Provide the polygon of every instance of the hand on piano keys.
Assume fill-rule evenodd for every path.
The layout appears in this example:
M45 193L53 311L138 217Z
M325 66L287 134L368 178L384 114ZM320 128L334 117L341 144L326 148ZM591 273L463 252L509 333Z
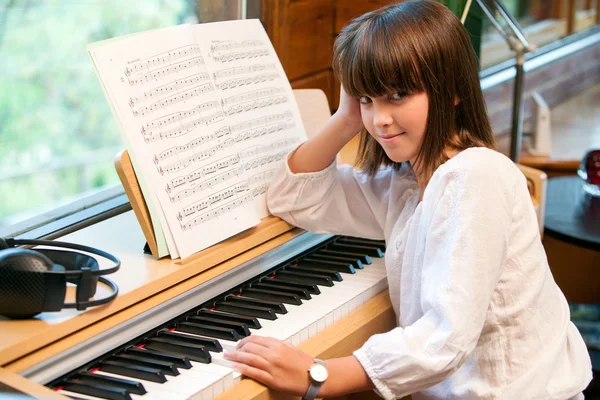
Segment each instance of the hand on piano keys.
M303 352L293 345L275 338L256 335L250 335L241 340L236 350L225 350L224 354L225 358L235 363L232 367L246 376L252 378L276 390L302 397L310 384L307 372L313 361L313 357Z
M325 329L388 287L383 259L385 244L381 241L344 237L336 237L293 258L264 275L256 278L227 294L203 304L129 344L101 357L97 360L48 384L58 393L74 399L157 400L212 399L230 388L241 380L241 374L232 368L232 363L224 358L223 350L234 350L243 338L253 334L277 339L296 346Z

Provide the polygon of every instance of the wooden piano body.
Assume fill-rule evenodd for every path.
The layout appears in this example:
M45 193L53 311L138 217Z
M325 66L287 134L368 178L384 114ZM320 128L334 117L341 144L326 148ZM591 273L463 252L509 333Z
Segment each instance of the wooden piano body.
M282 245L299 239L304 232L274 217L265 218L258 226L197 254L188 262L183 263L167 259L157 260L143 253L145 238L133 212L127 212L62 238L62 240L94 246L116 255L122 262L121 270L109 277L119 285L119 295L111 304L81 312L66 309L58 313L44 313L32 320L14 321L0 317L0 393L8 387L37 398L66 398L43 386L44 369L52 369L51 360L74 357L80 348L94 342L100 355L116 347L111 341L111 334L124 325L135 323L138 316L151 314L152 310L189 291L233 269ZM312 356L324 359L349 355L358 348L373 334L390 330L395 324L395 316L386 290L321 332L301 344L300 348ZM296 90L295 94L307 132L312 135L330 115L326 96L320 90ZM289 398L249 379L245 379L219 396L218 400ZM543 198L543 187L546 178L535 170L528 170L532 188L538 192L538 207ZM339 162L353 161L357 142L353 142L340 153ZM378 398L373 392L345 396L345 398Z

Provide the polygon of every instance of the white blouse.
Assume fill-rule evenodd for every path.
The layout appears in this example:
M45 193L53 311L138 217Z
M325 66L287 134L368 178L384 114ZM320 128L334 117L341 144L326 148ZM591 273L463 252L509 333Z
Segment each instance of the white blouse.
M383 398L394 399L411 394L413 399L501 399L564 400L576 395L586 388L592 377L591 362L585 345L576 327L571 323L568 303L552 277L540 238L537 220L525 179L519 169L504 155L486 148L471 148L461 152L438 168L433 175L420 202L416 180L408 168L396 173L390 168L383 168L371 178L347 165L337 167L333 164L320 172L293 174L285 162L269 189L266 200L271 213L307 230L386 240L385 260L390 295L399 326L389 332L372 336L355 354Z

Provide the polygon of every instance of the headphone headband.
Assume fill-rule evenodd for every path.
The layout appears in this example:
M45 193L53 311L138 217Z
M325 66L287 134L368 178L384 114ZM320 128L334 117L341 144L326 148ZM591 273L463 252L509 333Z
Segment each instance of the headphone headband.
M92 271L92 276L98 276L110 274L116 272L120 267L120 260L111 254L101 250L88 246L59 241L39 240L35 239L29 240L25 240L10 238L0 239L10 248L20 245L41 245L46 246L66 248L98 255L115 263L112 267L101 270L100 269ZM54 271L52 272L62 273L69 275L67 271ZM2 249L2 244L0 241L0 249Z
M10 238L6 239L0 238L0 315L16 318L28 318L45 311L59 311L63 308L75 308L82 311L89 307L105 304L113 300L118 295L118 288L115 283L101 276L116 272L120 267L120 260L109 253L92 247L65 242L46 240L23 240ZM111 288L111 293L105 298L90 300L95 294L98 280ZM64 303L67 281L76 285L76 302ZM100 269L96 258L84 253L94 254L109 260L114 264L110 268ZM15 247L21 245L27 245L57 247L74 251L41 248L29 249Z

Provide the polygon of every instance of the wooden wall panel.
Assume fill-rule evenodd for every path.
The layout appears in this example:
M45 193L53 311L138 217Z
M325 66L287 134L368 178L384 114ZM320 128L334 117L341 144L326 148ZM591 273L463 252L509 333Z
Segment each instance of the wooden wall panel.
M368 0L364 1L348 0L338 0L336 5L335 32L339 33L346 23L352 19L365 13L382 7L389 4L400 2L400 0L391 1L389 0Z
M334 11L333 0L301 0L289 2L283 9L279 19L281 28L281 38L285 44L280 55L284 69L290 81L330 68L333 39L333 25Z

